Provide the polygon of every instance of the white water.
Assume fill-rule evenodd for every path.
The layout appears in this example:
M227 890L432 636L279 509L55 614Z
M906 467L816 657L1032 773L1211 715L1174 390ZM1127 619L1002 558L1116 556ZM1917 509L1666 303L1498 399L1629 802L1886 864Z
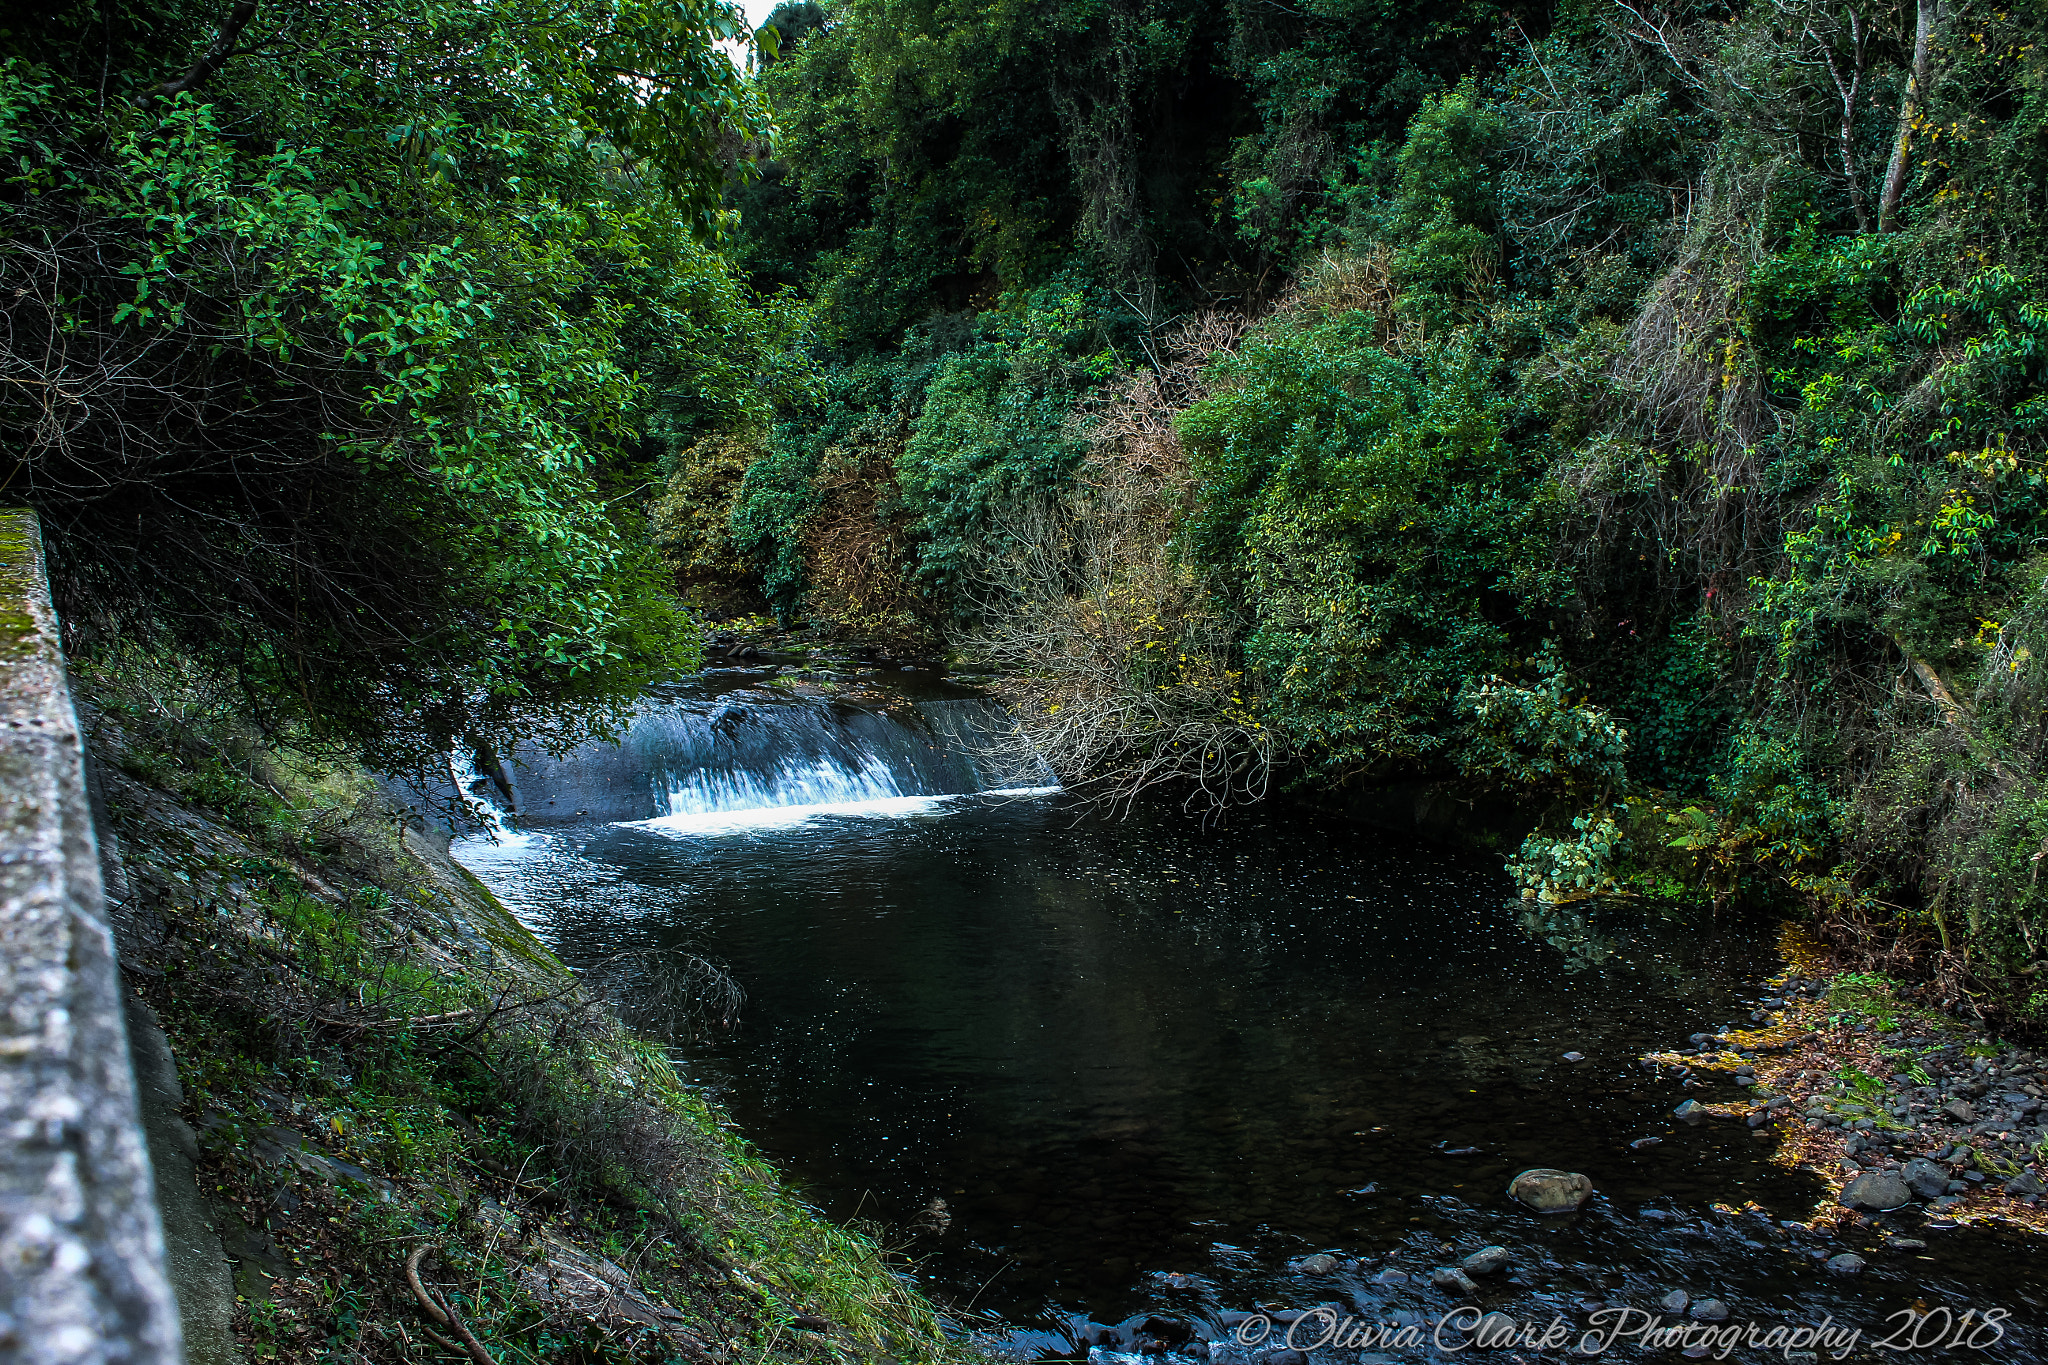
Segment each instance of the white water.
M742 768L700 769L685 774L662 795L665 817L686 817L794 806L841 805L923 795L904 791L887 761L878 754L865 754L855 766L830 757L793 756L776 762L767 772Z
M493 787L491 780L479 771L472 756L459 748L448 756L448 770L458 800L469 816L483 831L477 838L490 844L503 844L521 838L505 823L506 814L489 794Z
M991 797L1026 798L1055 794L1063 789L1054 785L935 795L899 795L803 804L779 803L677 814L631 823L633 827L679 837L705 837L790 827L823 817L897 819L948 814L979 799Z
M530 814L536 825L582 822L626 824L677 837L702 837L796 825L821 816L892 819L946 815L972 796L1033 797L1059 791L1042 765L991 764L979 745L986 726L1001 713L974 701L922 704L908 721L895 715L798 701L720 700L709 706L686 699L647 707L615 745L592 743L564 756L514 755L519 810L501 807L496 788L465 753L451 754L448 768L460 799L483 830L471 843L507 847L531 836L513 828Z

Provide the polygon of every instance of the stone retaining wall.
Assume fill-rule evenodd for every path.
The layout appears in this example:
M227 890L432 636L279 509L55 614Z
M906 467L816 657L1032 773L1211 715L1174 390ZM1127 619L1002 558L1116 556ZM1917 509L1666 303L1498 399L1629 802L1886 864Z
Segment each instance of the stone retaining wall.
M164 1244L124 1023L120 983L88 801L80 727L70 692L34 513L0 508L0 1365L93 1362L174 1365L182 1359L177 1308L165 1270Z

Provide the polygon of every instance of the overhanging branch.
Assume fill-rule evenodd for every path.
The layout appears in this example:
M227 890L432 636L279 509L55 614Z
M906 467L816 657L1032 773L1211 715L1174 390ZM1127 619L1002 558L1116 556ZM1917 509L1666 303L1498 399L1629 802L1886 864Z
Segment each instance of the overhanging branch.
M157 85L145 95L144 102L155 99L171 99L184 92L195 89L212 77L227 60L236 54L236 44L241 33L255 14L258 0L237 0L215 41L183 75Z

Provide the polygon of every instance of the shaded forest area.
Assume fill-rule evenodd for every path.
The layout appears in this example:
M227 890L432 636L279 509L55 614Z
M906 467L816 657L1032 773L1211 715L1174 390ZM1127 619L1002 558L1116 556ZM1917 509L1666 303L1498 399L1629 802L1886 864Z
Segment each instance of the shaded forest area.
M756 180L736 191L735 261L759 290L796 289L813 310L800 384L777 394L774 420L684 446L656 520L673 559L706 590L756 583L776 612L959 649L1002 665L1026 731L1061 768L1115 799L1153 786L1206 808L1303 787L1332 793L1421 781L1546 811L1543 828L1509 859L1537 928L1573 943L1601 898L1810 907L1835 937L1897 970L1935 978L1939 998L2047 1019L2038 867L2048 845L2041 779L2043 555L2042 16L1984 5L1769 2L1688 7L1198 3L949 6L878 1L777 10L778 50L760 77L783 133Z
M1508 4L1241 0L784 4L739 72L711 44L744 31L711 4L193 6L162 4L84 4L0 37L9 485L51 524L79 649L160 640L240 679L253 715L397 762L470 735L577 726L695 653L692 618L745 613L998 664L1023 730L1071 781L1112 801L1165 796L1208 813L1287 790L1325 800L1415 782L1542 813L1510 863L1535 928L1570 946L1614 897L1726 910L1801 904L1842 947L2008 1025L2048 1024L2044 695L2048 621L2043 13L1988 3Z

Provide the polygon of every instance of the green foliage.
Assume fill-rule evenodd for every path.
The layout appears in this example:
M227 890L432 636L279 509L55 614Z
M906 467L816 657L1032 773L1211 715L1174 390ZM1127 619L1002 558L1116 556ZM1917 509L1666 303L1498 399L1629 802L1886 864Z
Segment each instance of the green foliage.
M9 34L0 53L0 139L15 170L0 198L15 308L7 363L32 378L0 396L0 423L19 436L20 486L46 512L73 620L138 635L159 632L238 670L268 721L296 720L399 759L558 701L624 691L689 661L688 638L630 510L608 506L613 486L631 475L651 407L640 366L666 377L665 406L737 411L774 333L704 241L725 176L714 123L745 127L760 111L715 42L735 31L722 4L536 6L505 0L482 8L346 6L257 13L238 53L196 87L165 98L133 84L158 63L212 43L214 28L177 9L126 11L129 29L99 24L84 8ZM102 397L53 422L38 392L90 388ZM102 103L87 83L111 68L137 99Z
M1520 888L1522 897L1549 905L1623 894L1613 872L1625 837L1613 814L1604 811L1573 817L1570 835L1560 838L1531 833L1506 868Z
M1412 357L1388 353L1369 314L1351 313L1324 320L1279 320L1257 333L1216 367L1217 394L1189 408L1178 426L1202 482L1201 503L1186 535L1188 554L1218 570L1244 603L1251 622L1244 646L1248 662L1266 678L1274 721L1298 736L1326 769L1337 772L1433 755L1448 742L1458 694L1469 680L1508 671L1519 663L1512 607L1538 540L1527 499L1536 472L1507 441L1486 358L1468 338L1432 345Z
M1603 709L1569 696L1569 680L1552 644L1533 661L1539 676L1535 686L1521 686L1493 675L1468 685L1459 697L1459 708L1466 718L1455 761L1467 776L1523 790L1550 790L1574 797L1599 790L1620 791L1625 785L1624 759L1628 749L1628 736Z
M998 505L1057 485L1079 455L1065 420L1076 393L1109 378L1118 368L1113 353L1102 347L1104 300L1079 280L1061 276L981 321L978 345L940 357L924 387L922 404L897 464L897 480L907 511L917 518L922 577L941 589L954 585L987 528L990 512Z
M687 588L714 595L745 580L746 566L733 542L731 522L750 466L765 453L766 444L757 433L707 436L676 452L670 461L675 468L649 513L656 546ZM730 610L719 610L718 616L731 616Z

